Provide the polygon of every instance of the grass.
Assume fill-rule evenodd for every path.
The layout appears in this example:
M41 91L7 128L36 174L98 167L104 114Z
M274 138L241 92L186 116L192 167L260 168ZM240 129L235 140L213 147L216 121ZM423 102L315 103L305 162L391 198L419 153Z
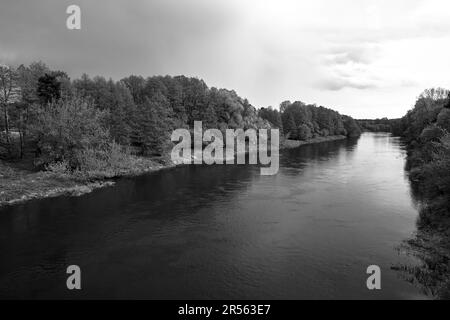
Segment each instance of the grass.
M6 205L11 205L33 199L52 197L64 195L78 196L92 191L98 188L113 185L114 183L113 178L128 176L133 176L155 171L171 166L171 164L162 159L154 159L139 157L133 157L131 161L124 164L119 168L113 170L103 171L92 171L85 174L70 174L59 172L43 171L35 172L30 170L22 169L23 165L6 162L0 160L0 207Z
M0 161L0 206L22 202L28 200L55 196L67 194L70 195L78 195L89 192L98 187L102 186L100 182L94 183L81 183L70 177L61 177L48 172L34 172L13 168Z
M403 278L420 288L423 293L437 299L450 299L450 245L448 241L448 236L443 234L437 233L433 230L425 229L427 230L419 230L412 238L405 241L399 246L398 251L408 255L417 258L419 263L412 265L400 264L390 267L394 270L400 271Z
M324 142L328 141L341 140L346 138L346 136L340 135L334 135L336 136L317 137L309 139L305 141L299 140L290 140L288 139L281 142L281 148L287 148L285 149L295 148L299 147L303 145L317 143Z

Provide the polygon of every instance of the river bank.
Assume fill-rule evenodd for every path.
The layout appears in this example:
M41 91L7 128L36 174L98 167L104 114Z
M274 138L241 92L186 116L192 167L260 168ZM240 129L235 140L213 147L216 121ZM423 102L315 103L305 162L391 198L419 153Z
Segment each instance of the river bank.
M107 178L99 179L85 180L73 175L43 171L35 172L17 168L0 160L0 208L4 206L16 204L35 199L40 199L61 196L80 196L91 192L99 188L109 187L114 185L116 180L119 178L136 176L164 169L168 169L176 165L168 162L161 162L146 158L139 158L139 166L134 166L111 175Z
M332 135L334 136L320 137L316 137L305 141L295 140L287 140L283 141L281 148L282 149L288 149L297 148L303 145L305 145L324 142L331 141L342 140L347 138L346 136L342 135Z
M114 185L116 180L120 178L136 176L171 168L181 165L172 163L168 158L163 160L159 159L139 158L139 165L119 172L107 178L88 181L81 180L71 175L40 171L34 172L16 168L0 160L0 208L4 206L17 204L34 199L40 199L61 196L80 196L91 192L99 188L109 187ZM303 145L346 139L346 137L341 135L336 136L320 137L313 138L306 141L290 140L285 140L281 142L280 149L288 149L297 148Z

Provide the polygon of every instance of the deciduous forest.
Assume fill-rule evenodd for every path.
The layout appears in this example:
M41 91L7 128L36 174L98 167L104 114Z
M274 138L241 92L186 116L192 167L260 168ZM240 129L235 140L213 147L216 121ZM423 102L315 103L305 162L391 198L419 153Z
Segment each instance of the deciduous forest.
M330 109L305 104L301 102L282 102L280 111L269 108L257 109L233 90L210 88L200 79L181 76L155 76L146 78L133 75L117 81L98 76L91 78L85 74L78 79L70 79L65 72L52 70L42 62L36 62L26 66L22 65L18 67L2 66L0 71L1 106L2 110L0 156L6 161L27 163L29 168L74 174L81 178L91 178L112 177L139 165L142 158L163 159L172 145L170 141L170 133L177 128L192 128L194 120L202 120L205 128L231 129L242 128L280 128L287 139L304 140L319 136L340 135L360 135L359 127L353 119Z

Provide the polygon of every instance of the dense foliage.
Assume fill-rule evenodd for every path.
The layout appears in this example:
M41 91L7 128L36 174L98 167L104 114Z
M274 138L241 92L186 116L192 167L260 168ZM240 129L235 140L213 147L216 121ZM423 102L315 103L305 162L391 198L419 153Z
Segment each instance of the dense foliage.
M232 129L243 128L280 128L287 138L305 140L318 136L339 135L359 135L360 129L355 121L332 110L298 102L282 102L280 111L270 108L258 110L234 91L209 87L200 79L181 76L156 76L145 78L133 75L117 81L97 76L92 78L85 74L78 79L71 80L65 72L52 70L41 62L15 68L0 65L0 104L2 112L0 127L0 157L12 159L32 159L35 165L42 168L64 168L68 170L100 171L112 163L112 158L130 162L131 156L165 156L171 148L170 135L174 128L193 128L194 121L202 120L204 128Z
M450 217L450 96L449 91L439 88L427 90L419 96L415 105L400 121L398 132L409 142L408 166L415 190L422 198L424 206L421 218L421 225L429 227L436 223L441 224L443 217Z
M403 136L408 143L408 150L407 165L413 193L419 206L418 231L413 238L408 240L406 248L422 261L422 265L413 267L405 266L401 268L409 273L414 281L421 285L424 291L438 298L448 299L450 295L450 266L448 262L450 258L450 123L450 94L448 90L439 88L427 90L419 96L413 109L397 122L394 133Z
M174 128L192 128L195 120L202 120L205 128L219 128L223 130L230 128L270 128L270 123L258 116L257 110L247 100L240 97L233 91L208 87L203 81L196 78L161 76L145 78L138 76L130 76L118 81L108 80L102 77L91 78L83 74L79 79L71 80L65 72L50 70L44 63L38 62L27 66L22 65L17 68L0 65L0 105L1 109L0 138L0 156L6 159L33 159L35 166L55 168L55 163L63 163L63 167L69 170L91 169L97 171L111 163L108 159L121 157L120 153L124 153L125 159L128 154L159 156L164 155L170 146L170 134Z
M334 135L359 136L361 132L360 127L353 118L341 115L336 111L322 107L318 107L314 105L308 105L299 101L292 103L288 100L280 104L280 111L269 108L263 108L259 111L259 115L264 119L268 120L274 126L282 130L286 138L296 140L306 140L320 136L324 137Z
M380 119L362 119L356 120L363 131L374 132L392 132L393 130L392 125L395 120L391 120L387 118L384 118Z

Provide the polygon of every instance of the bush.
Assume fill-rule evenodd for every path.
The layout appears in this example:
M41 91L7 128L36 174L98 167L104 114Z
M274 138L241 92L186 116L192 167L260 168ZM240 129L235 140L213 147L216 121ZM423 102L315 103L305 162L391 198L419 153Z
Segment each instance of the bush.
M433 141L437 141L443 136L445 132L441 128L434 125L428 127L423 130L420 136L421 141L425 143L428 142Z
M307 125L303 124L299 126L298 131L298 135L300 140L307 140L311 138L312 136L311 130Z
M46 170L56 176L61 177L65 177L69 176L72 172L71 168L68 162L64 160L61 161L52 163L46 166Z
M450 109L445 108L443 109L442 109L437 118L437 125L446 130L450 131Z
M135 172L141 172L148 168L148 163L138 157L131 155L130 151L120 146L119 144L112 142L105 147L100 149L86 148L88 149L80 150L77 154L77 162L79 163L79 167L72 173L77 179L84 180L111 178Z
M103 121L107 113L96 109L92 103L88 100L75 97L38 107L36 116L36 120L32 127L33 136L37 137L38 155L37 165L45 165L65 160L73 170L81 164L77 162L77 154L89 148L100 149L111 140L109 133L103 124Z
M10 167L6 165L3 165L0 160L0 178L9 178L15 176L15 170Z

